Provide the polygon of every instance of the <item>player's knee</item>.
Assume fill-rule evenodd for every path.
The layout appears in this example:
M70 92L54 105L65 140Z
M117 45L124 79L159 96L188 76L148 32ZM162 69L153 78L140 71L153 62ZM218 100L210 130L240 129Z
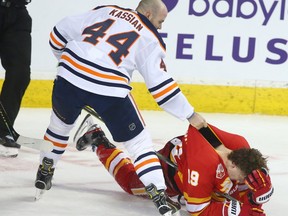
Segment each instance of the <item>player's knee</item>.
M6 79L12 86L13 84L16 91L18 91L19 90L24 92L28 86L30 82L31 79L30 74L30 69L28 72L27 70L11 69L11 72L7 70L5 81Z
M143 154L150 151L154 151L153 148L152 140L148 132L144 127L144 130L142 132L132 139L123 143L128 152L130 156L133 161Z
M25 90L26 90L31 80L30 75L28 76L23 76L22 79L19 80L19 86L23 87L21 88Z
M52 112L52 116L51 114L49 129L52 129L54 133L55 133L62 136L69 136L70 131L72 130L75 124L67 124L62 121L54 112Z

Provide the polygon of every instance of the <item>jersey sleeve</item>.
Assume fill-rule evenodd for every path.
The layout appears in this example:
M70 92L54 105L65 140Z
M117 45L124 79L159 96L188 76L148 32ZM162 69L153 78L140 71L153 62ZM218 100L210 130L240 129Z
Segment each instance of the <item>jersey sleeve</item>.
M194 108L190 105L188 101L181 91L176 81L172 78L170 74L165 71L166 66L164 62L165 52L162 48L157 41L153 41L139 52L136 57L136 62L138 66L138 69L145 81L147 87L152 96L159 106L167 112L176 117L182 120L189 118L194 112Z
M50 46L55 57L59 60L63 51L66 46L67 43L75 38L79 37L79 33L75 31L77 30L75 29L81 29L81 25L83 24L84 17L85 17L87 13L84 14L66 17L64 18L54 26L50 34L49 43Z
M210 124L211 129L212 129L221 141L225 147L229 149L234 150L241 148L250 148L250 146L247 140L242 136L237 134L229 133L225 131L221 130L218 128Z

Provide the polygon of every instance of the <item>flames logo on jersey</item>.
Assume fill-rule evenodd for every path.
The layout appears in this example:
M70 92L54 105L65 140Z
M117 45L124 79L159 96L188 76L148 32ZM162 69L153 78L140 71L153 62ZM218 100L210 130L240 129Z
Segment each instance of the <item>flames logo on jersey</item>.
M225 172L224 168L222 164L218 164L218 166L216 172L216 177L217 179L221 179L225 176Z
M164 61L162 60L164 59L161 59L160 66L160 68L164 70L166 72L167 72L166 65Z

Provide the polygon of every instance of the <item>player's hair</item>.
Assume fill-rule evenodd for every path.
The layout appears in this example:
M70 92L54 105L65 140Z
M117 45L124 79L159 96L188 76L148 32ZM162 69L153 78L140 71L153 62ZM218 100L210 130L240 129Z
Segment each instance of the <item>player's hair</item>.
M228 159L230 160L238 167L240 168L243 173L247 176L249 174L254 170L262 168L264 168L268 171L269 170L267 166L267 157L264 157L259 150L252 148L240 148L242 149L235 150L230 153L229 152Z

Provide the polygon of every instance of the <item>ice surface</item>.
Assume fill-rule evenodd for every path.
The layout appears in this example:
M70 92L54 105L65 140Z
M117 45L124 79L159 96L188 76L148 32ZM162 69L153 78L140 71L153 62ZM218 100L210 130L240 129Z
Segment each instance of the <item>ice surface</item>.
M41 200L34 202L35 191L34 182L39 161L38 151L22 147L17 158L0 158L0 216L76 216L80 215L95 216L158 216L157 212L151 201L129 195L123 192L110 175L100 163L94 153L88 150L77 152L72 142L57 166L54 177L52 190L46 192ZM259 149L263 154L268 156L271 177L275 188L275 192L270 202L263 206L268 216L281 216L286 215L288 190L286 185L288 178L288 140L286 134L288 130L288 117L253 115L215 114L201 113L209 122L222 129L245 136L252 146ZM187 122L180 121L163 112L141 111L155 144L157 150L170 139L186 132ZM50 109L36 109L22 108L15 124L15 129L23 135L38 138L42 138L50 119ZM80 124L85 114L84 110L76 125ZM181 213L183 215L188 215L183 207ZM72 138L74 134L76 127L71 134ZM100 124L105 131L105 126ZM122 148L122 144L117 145Z

